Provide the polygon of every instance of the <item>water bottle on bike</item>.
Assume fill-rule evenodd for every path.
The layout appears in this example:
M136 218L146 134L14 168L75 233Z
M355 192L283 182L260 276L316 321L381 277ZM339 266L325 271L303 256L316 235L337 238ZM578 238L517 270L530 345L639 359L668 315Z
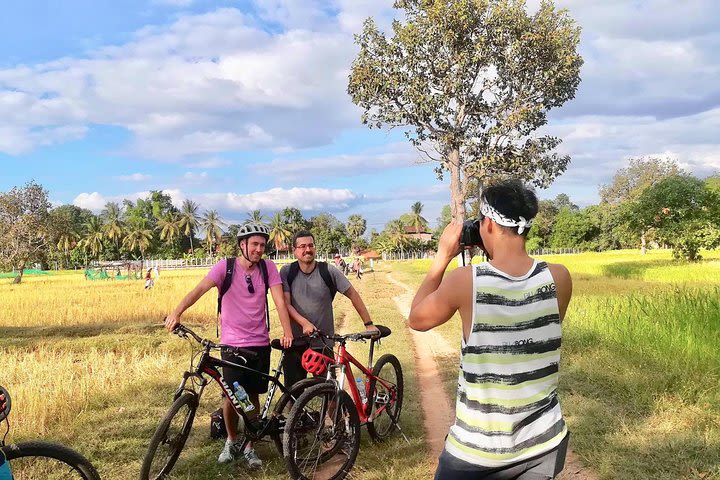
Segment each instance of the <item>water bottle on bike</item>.
M249 412L254 410L254 406L250 400L245 390L238 382L234 382L233 385L235 396L239 403L241 407L245 412Z
M363 404L367 403L367 401L365 387L364 383L362 378L357 378L356 381L357 386L361 400Z

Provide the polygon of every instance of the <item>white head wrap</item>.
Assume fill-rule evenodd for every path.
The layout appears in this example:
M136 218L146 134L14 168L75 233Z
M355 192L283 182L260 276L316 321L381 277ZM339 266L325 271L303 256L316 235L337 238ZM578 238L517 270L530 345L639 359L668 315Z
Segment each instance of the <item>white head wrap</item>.
M519 220L511 219L505 216L492 207L487 202L483 201L481 205L480 211L484 216L488 217L500 225L508 227L518 227L518 234L522 234L525 230L530 228L533 223L533 219L526 219L520 215Z

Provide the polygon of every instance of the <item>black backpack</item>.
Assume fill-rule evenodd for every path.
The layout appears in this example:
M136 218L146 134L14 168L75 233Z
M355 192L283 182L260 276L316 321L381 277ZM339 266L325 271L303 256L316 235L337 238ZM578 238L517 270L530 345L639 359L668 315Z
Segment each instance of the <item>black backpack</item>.
M326 262L319 261L316 262L319 272L331 295L331 299L333 299L337 291L337 287L334 278L330 273L328 265ZM293 282L299 273L300 269L298 261L296 261L290 264L287 280L290 288L291 288Z
M219 318L221 311L221 302L223 297L231 287L235 264L236 257L228 257L226 260L226 271L224 279L218 295L217 307L218 323L219 324ZM266 318L266 324L268 331L270 330L269 317L269 310L267 296L269 288L269 278L266 264L264 259L261 259L258 263L262 276L265 288ZM216 333L219 338L219 326L216 328Z

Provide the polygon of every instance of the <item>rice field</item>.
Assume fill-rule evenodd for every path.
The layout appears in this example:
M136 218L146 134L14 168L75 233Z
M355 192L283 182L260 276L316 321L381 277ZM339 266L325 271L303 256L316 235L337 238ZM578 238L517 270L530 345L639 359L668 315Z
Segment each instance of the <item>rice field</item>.
M720 252L704 252L704 261L692 264L672 261L669 252L652 252L645 256L625 251L548 257L548 261L564 263L574 276L574 296L565 322L561 374L561 400L572 434L571 446L602 479L720 479ZM162 318L204 276L205 270L163 271L153 290L144 290L142 281L86 281L81 272L25 277L19 286L0 279L0 383L8 387L14 397L9 441L43 438L64 442L88 456L98 467L103 479L135 479L148 441L167 408L182 372L188 367L191 353L188 343L168 334L161 326ZM376 322L394 329L380 353L391 352L399 356L405 373L406 393L402 423L411 444L396 437L381 447L371 445L366 433L351 479L430 478L433 470L426 457L410 339L391 297L402 292L386 279L385 273L414 287L421 282L429 262L381 262L375 273L354 281ZM236 466L219 466L214 462L222 444L208 439L208 414L219 404L219 390L213 386L203 398L198 419L178 470L178 478L286 478L282 462L270 443L258 446L266 467L258 474L250 474ZM210 338L215 338L215 297L209 293L184 315L183 320ZM335 320L347 330L360 329L360 321L348 300L338 295ZM457 356L439 361L448 394L455 395ZM453 345L459 345L459 323L455 318L437 330ZM352 352L364 359L365 345ZM273 337L281 332L274 326Z

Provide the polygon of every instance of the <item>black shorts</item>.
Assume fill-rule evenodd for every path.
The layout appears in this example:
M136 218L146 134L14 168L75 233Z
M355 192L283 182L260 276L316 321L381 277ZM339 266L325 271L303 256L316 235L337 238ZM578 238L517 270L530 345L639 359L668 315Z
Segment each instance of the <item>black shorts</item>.
M248 394L260 394L268 392L268 380L254 373L244 369L227 367L223 367L223 375L224 379L230 388L233 389L233 383L237 382L245 389ZM268 374L270 369L270 362L271 348L269 345L258 347L241 347L257 354L257 358L248 358L246 363L238 359L234 353L222 351L221 356L223 360L239 364L266 374Z
M440 456L434 480L476 480L480 479L493 480L551 480L563 470L569 437L569 432L559 445L552 450L531 459L501 467L485 467L469 463L455 457L444 450Z

